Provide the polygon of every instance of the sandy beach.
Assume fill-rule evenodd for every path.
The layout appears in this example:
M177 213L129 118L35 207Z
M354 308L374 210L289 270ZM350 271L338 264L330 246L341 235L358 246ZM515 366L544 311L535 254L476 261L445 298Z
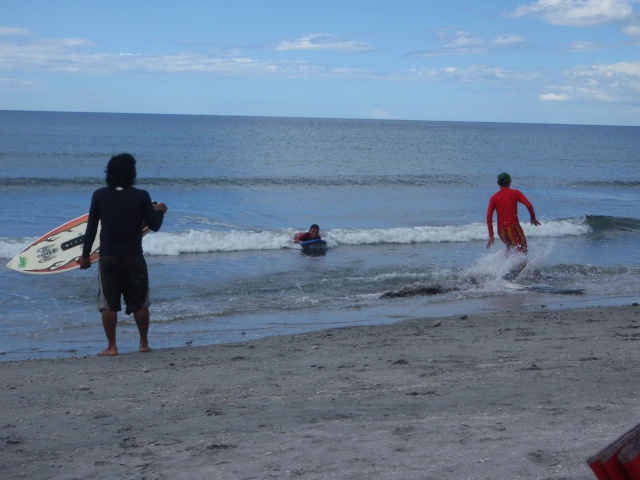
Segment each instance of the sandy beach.
M344 328L226 345L159 350L146 354L123 352L116 358L91 357L2 363L0 470L3 478L64 479L274 479L594 479L585 459L640 421L639 376L640 305L525 312L512 311L442 318L406 318L393 325Z

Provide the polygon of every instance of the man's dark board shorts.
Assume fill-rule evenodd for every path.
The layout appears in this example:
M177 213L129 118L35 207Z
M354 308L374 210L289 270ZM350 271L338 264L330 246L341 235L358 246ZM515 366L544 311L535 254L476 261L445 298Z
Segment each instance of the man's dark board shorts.
M116 312L121 311L121 296L124 297L127 315L142 308L148 308L150 304L149 297L149 288L147 264L143 255L135 256L119 257L115 256L99 257L99 283L100 287L98 301L98 311L109 310Z

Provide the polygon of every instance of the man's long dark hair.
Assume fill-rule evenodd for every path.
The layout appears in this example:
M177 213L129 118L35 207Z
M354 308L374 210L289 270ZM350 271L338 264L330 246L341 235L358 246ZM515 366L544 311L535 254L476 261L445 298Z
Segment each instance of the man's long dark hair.
M127 153L122 153L118 155L112 156L105 170L107 185L112 188L121 187L128 187L134 185L136 182L136 161L134 157Z

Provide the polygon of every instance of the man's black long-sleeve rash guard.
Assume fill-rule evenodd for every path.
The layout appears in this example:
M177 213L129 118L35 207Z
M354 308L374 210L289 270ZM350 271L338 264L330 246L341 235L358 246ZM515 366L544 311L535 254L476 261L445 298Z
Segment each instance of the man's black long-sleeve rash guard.
M103 187L95 191L92 197L83 249L83 256L88 257L95 238L99 222L101 223L100 244L100 256L133 256L142 254L142 229L143 221L152 231L158 231L163 223L164 212L155 210L148 192L131 186L122 188Z

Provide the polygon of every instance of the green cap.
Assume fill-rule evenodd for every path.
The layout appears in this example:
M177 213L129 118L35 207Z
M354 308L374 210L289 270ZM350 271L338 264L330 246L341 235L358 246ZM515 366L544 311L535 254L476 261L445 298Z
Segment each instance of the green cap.
M509 174L505 172L498 174L498 176L497 183L501 186L505 186L511 183L511 178Z

